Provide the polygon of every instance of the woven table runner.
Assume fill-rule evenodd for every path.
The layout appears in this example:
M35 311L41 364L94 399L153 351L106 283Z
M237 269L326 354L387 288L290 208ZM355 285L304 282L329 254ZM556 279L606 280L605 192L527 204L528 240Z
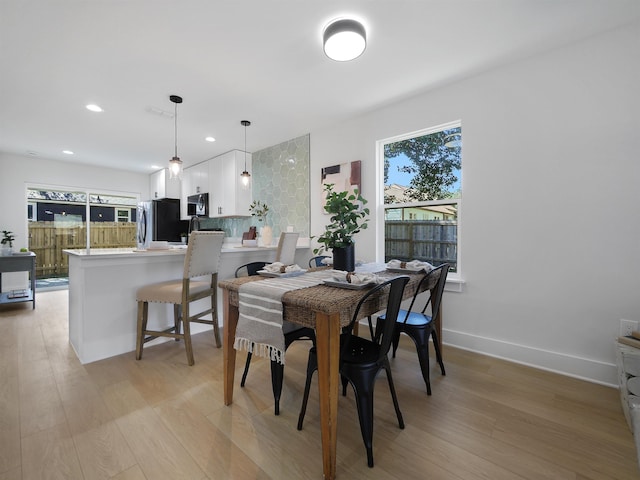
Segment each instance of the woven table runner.
M254 355L265 357L284 365L284 353L285 349L284 336L282 331L283 317L282 297L286 292L318 285L331 276L331 271L323 270L290 277L283 277L247 283L241 286L238 291L239 305L239 315L234 344L235 350L245 350L250 352Z

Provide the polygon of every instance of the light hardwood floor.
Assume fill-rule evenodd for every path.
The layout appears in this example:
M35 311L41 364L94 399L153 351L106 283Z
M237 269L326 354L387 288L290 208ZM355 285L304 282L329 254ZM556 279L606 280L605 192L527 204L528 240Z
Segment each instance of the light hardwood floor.
M82 366L67 341L67 291L40 293L35 311L29 304L0 307L0 480L31 479L116 479L120 480L201 479L320 479L322 474L317 387L313 386L303 432L295 430L303 387L308 343L296 341L288 351L280 417L274 416L268 361L255 358L244 390L237 384L232 407L222 405L222 350L214 348L213 335L205 333L194 336L195 366L187 366L183 344L172 342L145 349L143 361L136 361L132 353ZM408 342L404 342L392 366L406 428L398 430L385 378L379 377L375 400L374 449L375 468L367 468L352 392L339 400L338 452L337 477L343 479L594 479L640 479L632 436L625 422L616 390L447 347L444 351L447 377L441 377L436 366L432 369L433 396L427 397L415 354ZM245 354L238 354L238 381Z

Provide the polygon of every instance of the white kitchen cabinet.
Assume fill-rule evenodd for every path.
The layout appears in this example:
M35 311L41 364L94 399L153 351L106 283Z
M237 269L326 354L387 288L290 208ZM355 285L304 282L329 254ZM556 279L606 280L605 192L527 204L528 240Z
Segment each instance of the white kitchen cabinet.
M187 198L192 195L203 193L207 193L210 191L209 178L209 161L206 161L184 169L182 177L182 185L180 198L181 200L180 207L182 219L189 219L189 216L187 212Z
M191 167L184 169L183 173L183 184L186 196L209 192L209 168L208 161L206 161ZM184 180L188 181L184 184Z
M170 179L170 171L166 168L150 174L150 199L175 198L180 198L181 184L179 179Z
M234 150L209 160L209 179L211 187L209 193L209 217L218 217L250 216L249 207L252 201L251 182L246 190L242 184L240 175L245 169L245 152ZM251 154L246 153L246 169L251 173Z

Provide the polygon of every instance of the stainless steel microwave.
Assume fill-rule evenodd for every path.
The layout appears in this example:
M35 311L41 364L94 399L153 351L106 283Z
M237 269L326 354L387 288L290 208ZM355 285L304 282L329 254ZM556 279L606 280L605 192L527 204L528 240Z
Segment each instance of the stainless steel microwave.
M209 217L209 204L208 193L201 193L203 194L192 195L187 197L187 212L189 216L196 216Z

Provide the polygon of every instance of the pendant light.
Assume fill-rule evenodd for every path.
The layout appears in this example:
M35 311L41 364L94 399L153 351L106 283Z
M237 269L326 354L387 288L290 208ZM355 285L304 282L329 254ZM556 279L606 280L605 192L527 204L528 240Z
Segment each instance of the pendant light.
M245 136L244 147L245 157L244 170L241 174L241 179L243 188L247 189L249 186L251 174L247 170L247 164L246 160L247 156L247 146L246 137L247 127L251 125L251 122L247 120L242 120L241 123L245 128Z
M171 159L169 163L170 179L180 179L182 175L182 162L178 156L177 149L177 105L183 101L182 97L175 95L171 95L169 100L175 104L174 111L175 143L175 149L173 158Z

